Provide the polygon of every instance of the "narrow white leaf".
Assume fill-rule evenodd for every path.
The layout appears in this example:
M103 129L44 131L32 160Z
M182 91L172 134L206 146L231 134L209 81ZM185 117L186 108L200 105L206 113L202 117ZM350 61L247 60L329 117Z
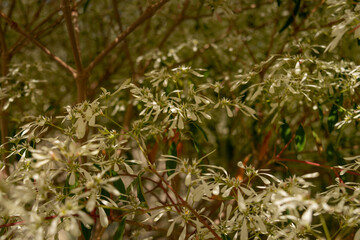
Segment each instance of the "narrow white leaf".
M93 110L89 107L88 107L85 113L85 118L86 120L90 120L93 114L92 111Z
M227 206L226 213L226 219L229 219L232 209L232 207L230 204Z
M229 118L233 117L233 113L229 107L227 106L226 105L226 109L228 117L231 117Z
M49 235L51 236L55 234L57 229L58 221L60 219L56 218L53 220L52 221L48 231Z
M249 190L249 189L242 187L240 187L241 189L244 193L245 194L248 196L250 196L254 193Z
M247 240L248 238L248 232L247 223L246 219L244 219L241 229L241 233L240 240Z
M134 174L134 173L132 169L128 164L124 163L124 165L126 169L129 174Z
M260 176L259 176L262 181L267 185L269 185L271 183L267 178Z
M178 128L180 129L184 129L184 124L183 120L181 116L179 116L178 124Z
M203 112L200 112L206 119L210 120L211 118L211 116Z
M264 233L268 232L267 231L266 227L262 220L260 216L256 215L255 217L254 215L254 218L258 224L259 229L260 227L260 232Z
M313 172L315 173L306 174L301 177L303 178L315 178L319 176L319 173L317 172Z
M274 94L275 93L274 84L272 84L269 89L269 93Z
M340 171L340 175L342 176L343 175L347 172L347 169L344 169Z
M81 221L85 224L86 224L90 225L94 223L93 219L87 214L81 211L79 211L78 214L80 218Z
M199 187L194 190L194 198L193 196L194 202L197 202L201 200L203 195L203 187L201 184Z
M238 192L238 200L237 198L238 202L238 206L240 211L242 212L246 210L247 209L246 206L244 199L239 189Z
M69 183L70 185L74 185L76 180L75 175L72 171L69 178Z
M312 220L312 214L313 212L311 207L307 209L303 214L301 218L300 224L301 223L303 225L310 225Z
M83 118L79 117L75 124L76 130L76 135L78 139L80 139L84 137L86 129L86 125L83 119Z
M107 184L108 185L104 185L103 188L110 193L111 193L116 196L119 196L121 194L113 185Z
M229 196L232 189L232 187L228 188L223 194L222 197L226 198L227 197Z
M155 222L159 221L165 212L160 212L162 213L158 214L159 215L154 218L154 222Z
M220 191L220 187L218 183L213 189L212 193L215 195L219 195Z
M34 168L38 168L44 165L50 161L49 158L48 160L40 161L34 164L33 166Z
M171 234L174 228L176 221L173 221L169 228L167 232L167 236L168 238Z
M186 236L186 226L185 226L179 238L179 240L184 240Z
M221 216L224 209L224 202L222 202L220 208L219 215L221 220Z
M90 126L94 127L95 125L96 116L94 114L89 121L89 126Z
M191 184L191 173L188 173L186 176L185 181L185 185L188 186Z
M354 237L354 240L360 240L360 228L359 228L356 233Z
M301 73L300 62L298 61L295 66L295 74L298 75Z
M75 218L71 218L70 231L73 236L77 237L81 236L81 232L80 232L78 224Z
M102 227L105 228L108 226L108 218L104 209L100 207L98 208L99 212L100 222Z
M92 194L89 198L88 202L86 204L86 210L89 212L93 211L94 207L95 209L96 202L96 198L94 194Z

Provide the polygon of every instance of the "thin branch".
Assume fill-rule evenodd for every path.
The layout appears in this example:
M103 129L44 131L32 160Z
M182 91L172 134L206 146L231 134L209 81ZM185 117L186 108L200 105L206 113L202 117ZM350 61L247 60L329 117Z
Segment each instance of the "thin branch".
M1 61L2 59L1 66L1 73L4 78L7 74L8 70L7 64L8 66L8 51L5 36L5 34L0 24L0 37L1 55Z
M323 5L325 2L325 0L320 0L320 3L316 5L306 17L302 19L301 23L296 27L298 28L295 28L295 32L297 32L299 30L300 26L303 26L306 20L320 8L322 4Z
M2 18L8 23L10 27L19 33L25 36L26 37L37 46L46 54L61 66L67 70L70 73L74 75L76 73L75 69L74 69L57 56L55 55L47 48L41 43L33 37L30 34L20 27L19 26L16 22L11 19L5 14L2 12L0 12L0 17Z
M7 14L11 19L11 17L13 13L13 11L15 7L15 5L17 1L12 1L8 12ZM4 30L4 35L7 31L7 27L8 25L6 22L5 24L3 32Z
M18 221L18 222L3 224L4 225L0 225L0 229L2 228L9 227L17 225L21 225L26 224L26 221ZM45 217L44 220L48 220L53 219L59 216L55 215L52 215L52 216ZM71 215L74 216L78 216L77 214L73 214L75 215ZM65 217L67 216L64 216L61 218Z
M44 29L40 30L37 33L36 31L46 23L48 23L51 18L59 12L61 8L57 7L56 9L49 14L40 22L30 31L30 29L28 29L30 35L35 37L34 38L36 39L42 35L47 31L50 29L52 29L60 23L64 17L63 14L56 19L54 23L51 24L51 25ZM9 58L11 58L14 53L18 51L27 44L26 39L27 39L25 36L21 35L19 37L13 45L9 50ZM76 4L80 4L85 1L84 0L81 1Z
M115 55L110 59L109 59L107 67L103 73L99 78L98 76L98 81L93 82L90 86L89 90L87 94L88 98L90 101L94 100L95 94L97 93L96 91L100 89L101 85L102 87L104 83L107 82L112 75L116 70L121 69L122 65L124 64L126 59L124 58L120 58L120 62L116 62L117 58L119 58L119 55Z
M124 48L126 56L129 62L132 75L136 74L135 73L135 67L134 62L132 58L129 49L128 42L125 38L124 41ZM112 0L113 7L114 11L115 18L119 26L120 31L123 32L123 28L121 18L119 13L117 4L117 0Z
M111 43L102 51L93 60L87 67L84 71L89 72L101 61L122 41L139 26L148 19L152 17L156 12L158 10L166 3L170 0L160 0L159 2L148 7L143 13L135 22L119 35L115 38L115 40Z
M191 1L187 0L183 3L183 6L182 10L180 14L176 20L173 24L167 31L159 44L158 48L161 49L164 45L167 40L178 26L179 26L184 19L184 16L187 9L189 5L190 2Z
M35 13L33 17L26 27L27 28L28 28L39 18L40 14L43 9L44 6L46 2L44 1L43 0L40 4L40 5Z
M290 140L284 147L276 156L276 158L280 158L280 157L284 151L288 148L291 143L295 138L296 134L293 134L291 139Z
M69 36L69 38L73 53L76 67L78 73L80 73L83 71L83 67L80 55L80 49L76 40L75 32L73 23L70 5L71 0L62 0L62 7L67 28Z
M253 52L247 43L246 39L245 39L241 37L241 40L248 51L250 56L254 63L258 63L258 61L255 56Z
M8 113L5 109L4 111L3 108L6 103L6 99L2 99L0 103L1 131L1 143L4 147L5 149L5 153L8 149L7 143L8 127ZM2 77L6 77L8 73L8 52L6 43L5 34L0 24L0 35L1 57L1 75ZM9 170L6 159L6 153L2 154L2 160L5 165L5 177L9 176L10 171Z
M150 165L150 169L155 173L174 194L180 201L182 205L188 209L191 213L195 215L198 220L212 233L216 239L220 240L222 239L215 231L200 215L197 211L188 204L188 202L183 199L162 176L154 169L152 165Z
M266 58L269 58L271 51L273 47L274 40L277 33L277 30L278 18L277 18L274 23L273 29L271 35L269 46L268 46L266 54Z
M80 103L86 100L87 98L87 84L89 77L89 73L84 71L81 59L80 49L77 35L76 34L74 24L72 20L72 15L70 5L71 0L62 0L62 7L68 32L70 42L75 62L76 68L76 72L74 75L75 81L76 79L77 91L77 102ZM82 137L82 141L86 139L86 133L83 139Z
M34 27L34 28L29 34L35 37L36 39L39 35L39 32L37 33L34 32L36 31L46 23L48 23L51 18L59 12L60 8L57 8L46 17L39 23ZM21 49L21 47L25 46L26 40L27 39L26 36L20 35L16 42L13 45L9 50L9 55L11 56L20 49ZM56 23L59 23L63 18L63 16L60 16L58 20L56 20Z

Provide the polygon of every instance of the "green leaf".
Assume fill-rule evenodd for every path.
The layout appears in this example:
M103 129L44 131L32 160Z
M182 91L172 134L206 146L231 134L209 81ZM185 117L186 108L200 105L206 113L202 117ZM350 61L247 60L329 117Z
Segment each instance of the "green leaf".
M282 0L277 0L277 5L280 6L282 2Z
M88 7L91 0L87 0L84 4L83 9L84 14L85 13Z
M300 7L301 0L292 0L295 2L295 6L293 10L293 12L289 17L283 26L280 30L279 32L281 33L282 32L287 28L290 26L290 25L294 20L299 11Z
M281 125L281 135L284 141L284 144L286 144L291 140L292 134L290 127L284 119L284 123L285 124ZM289 148L290 150L290 145Z
M141 177L142 176L138 175L137 180L137 196L140 202L144 204L144 206L148 207L146 206L148 206L146 202L146 198L145 200L142 184Z
M304 129L302 125L300 124L296 132L295 139L295 141L298 152L300 152L304 149L306 141L306 137Z
M113 239L116 240L121 240L123 239L123 235L125 231L126 220L126 216L124 216L120 222L119 226L115 234Z
M222 240L231 240L231 238L229 236L222 233L221 236Z
M177 164L178 163L174 160L167 160L166 163L166 167L168 176L170 176L175 172L174 169L176 168ZM175 142L172 142L168 151L168 155L171 155L176 157L177 155L176 145Z
M338 121L338 109L337 105L333 104L333 105L330 111L327 122L328 122L328 128L330 134L333 130L335 125Z
M206 133L203 128L198 125L197 123L193 122L192 125L193 125L197 128L196 129L200 131L206 140L207 141L208 141L208 137Z
M86 228L82 222L81 224L81 230L83 237L84 235L85 240L89 240L91 239L92 227L89 228L91 229Z
M336 155L336 151L332 143L329 143L327 146L326 150L327 160L329 162L333 161L335 159Z
M317 143L321 143L321 140L317 133L312 129L312 134L316 142Z
M193 145L197 153L200 154L201 152L201 150L198 145L200 145L194 140L192 140Z
M127 199L126 198L127 193L126 190L125 186L121 178L118 179L118 180L113 183L116 189L120 191L121 194L119 198L123 200Z
M318 110L321 122L323 119L323 115L324 117L323 112L322 106L319 102L317 105L318 106Z

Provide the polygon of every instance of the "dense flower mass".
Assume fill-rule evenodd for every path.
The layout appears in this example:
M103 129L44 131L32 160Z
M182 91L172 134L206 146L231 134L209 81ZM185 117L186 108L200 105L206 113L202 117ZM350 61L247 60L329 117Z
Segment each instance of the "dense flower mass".
M199 0L105 1L83 0L42 1L34 0L0 1L0 48L1 52L0 103L1 149L0 174L0 240L11 239L214 239L222 240L235 239L360 239L360 157L359 153L360 85L360 24L360 5L357 1L309 0L278 1L272 0Z

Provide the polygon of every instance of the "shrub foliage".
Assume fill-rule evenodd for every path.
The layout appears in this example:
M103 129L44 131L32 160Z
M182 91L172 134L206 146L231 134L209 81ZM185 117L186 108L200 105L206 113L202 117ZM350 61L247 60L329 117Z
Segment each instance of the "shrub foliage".
M360 5L357 1L309 0L278 1L270 0L196 0L138 0L134 1L56 0L0 1L1 85L0 95L1 105L0 239L166 239L360 239L360 169L359 140L360 98L359 85Z

